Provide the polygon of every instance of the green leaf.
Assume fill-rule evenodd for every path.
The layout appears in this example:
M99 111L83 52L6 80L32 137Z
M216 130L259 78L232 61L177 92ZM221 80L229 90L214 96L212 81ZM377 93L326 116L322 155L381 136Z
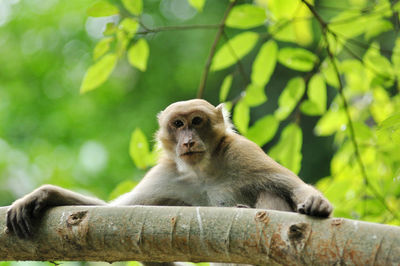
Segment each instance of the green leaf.
M258 86L263 87L268 83L276 65L278 47L275 41L271 40L263 44L263 45L257 55L253 64L252 68L251 79L252 83Z
M305 114L311 116L317 116L322 114L318 105L318 104L309 100L305 100L300 106L300 110Z
M400 129L400 113L396 113L390 116L379 124L379 130L395 130Z
M380 139L384 139L385 142L389 142L389 140L392 145L395 144L400 144L400 113L395 113L380 123L378 129L378 136Z
M234 113L233 116L233 121L236 127L241 134L246 134L247 131L250 118L250 110L248 105L242 100L240 100L235 107Z
M321 118L317 123L315 130L316 134L320 136L327 136L332 134L340 130L345 130L346 128L347 123L347 119L345 111L336 107L334 108L331 107Z
M149 54L149 47L147 41L144 39L139 39L136 43L129 48L128 53L128 60L131 65L137 68L142 71L146 71L147 67L147 63Z
M251 51L254 47L259 37L257 33L251 32L244 32L236 36L224 44L217 52L212 61L211 70L214 71L220 70L228 67L232 65L242 58Z
M305 19L307 18L311 18L313 15L305 4L302 4L298 5L297 3L296 11L294 14L292 21L294 33L296 38L296 43L303 46L307 46L311 44L312 44L313 39L312 20L310 19ZM313 1L309 1L309 3L313 4Z
M131 191L137 184L137 182L135 182L129 179L118 184L113 190L110 194L109 199L111 200L115 199L120 196Z
M268 6L268 11L270 11L273 18L276 19L292 19L295 14L296 10L297 12L299 8L299 1L297 0L270 0L266 2Z
M263 103L267 100L267 98L264 91L264 87L262 86L258 86L253 84L249 84L246 89L244 98L243 99L246 103L248 106L253 107L257 106Z
M110 43L115 39L112 37L107 37L109 38L104 38L99 41L96 45L93 52L93 59L96 60L102 56L109 51L110 45Z
M393 85L393 83L395 76L395 72L389 60L384 56L379 53L379 44L375 43L370 46L370 47L364 55L363 60L368 67L367 70L373 78L371 82L373 86L380 85L385 87L389 87Z
M267 29L269 34L274 36L274 40L278 40L279 41L296 43L297 45L297 39L295 34L294 25L293 23L287 23L283 22L271 24L272 25L268 25Z
M318 60L318 57L311 52L307 50L300 48L293 48L288 47L280 49L278 56L278 61L282 64L289 68L300 71L309 71L313 69L314 65Z
M139 26L139 24L136 19L130 18L124 18L120 24L120 26L129 36L129 38L132 38L135 34L136 33Z
M270 156L295 173L298 174L301 168L302 152L301 154L302 142L302 131L296 124L292 123L285 127L282 133L281 137L279 141L269 152Z
M394 69L397 80L398 86L399 89L400 87L400 37L398 37L395 42L395 46L394 46L392 55L391 59Z
M322 62L321 67L321 73L322 73L324 77L326 82L331 86L337 88L339 87L339 84L336 72L332 63L329 58L327 58Z
M119 28L116 33L117 38L117 42L116 53L118 57L122 57L124 54L126 50L130 40L127 33L123 30Z
M326 86L323 78L321 74L315 74L311 79L309 83L307 94L309 99L314 102L319 106L321 112L326 110L327 95L326 90Z
M367 76L366 69L363 63L358 60L354 59L346 59L348 60L343 60L341 63L340 69L343 74L344 74L346 82L346 87L349 88L352 92L359 93L366 93L370 88L370 83L368 78L366 78Z
M221 86L219 98L220 102L225 102L228 94L231 87L232 82L233 78L232 74L231 74L227 76L226 76Z
M278 102L279 108L274 112L275 117L279 120L284 120L290 114L297 104L303 95L305 90L305 85L304 80L300 77L295 77L290 80L287 84L280 96L278 100Z
M122 0L122 2L124 6L131 14L135 15L139 15L142 13L143 9L143 4L142 0Z
M353 127L357 141L360 143L365 142L367 142L373 139L374 138L374 134L370 127L359 121L353 121ZM349 134L350 136L350 131Z
M329 24L329 29L336 33L340 33L341 37L351 38L360 35L365 32L367 23L367 17L362 14L361 11L351 10L346 10L336 16L332 18Z
M247 29L263 25L266 19L266 11L262 8L258 6L250 4L241 4L243 5L238 5L232 8L231 12L230 12L226 21L226 25L229 27L243 29Z
M114 69L117 62L117 56L114 54L108 54L103 57L97 62L88 69L84 77L83 81L81 85L80 92L83 93L95 89L106 81Z
M115 24L112 22L110 22L106 24L106 27L104 31L103 30L103 35L108 36L112 35L116 32L117 28Z
M115 6L105 1L101 1L94 4L89 8L88 7L87 14L88 16L97 17L101 17L115 15L119 14L119 9Z
M374 87L372 90L373 99L370 106L370 113L371 113L374 120L378 123L380 123L389 117L394 112L395 108L395 107L390 98L390 96L387 91L383 88L379 86Z
M365 33L365 38L368 40L381 34L381 33L389 31L393 29L393 25L390 21L382 19L380 20L378 20L373 23L367 25L367 30Z
M142 131L138 128L136 128L133 133L132 133L130 142L129 153L133 161L137 168L144 169L148 166L148 162L147 158L148 158L150 153L149 150L149 145L146 137Z
M203 11L204 3L205 5L205 0L189 0L189 4L193 7L199 12L202 12Z
M267 115L262 118L256 121L253 126L251 126L248 130L246 137L254 142L261 147L267 143L273 138L276 133L279 126L279 121L272 115Z
M327 94L326 93L326 86L323 78L321 74L315 74L311 79L309 83L307 93L308 99L301 104L300 108L303 113L310 115L320 115L324 113L326 109Z

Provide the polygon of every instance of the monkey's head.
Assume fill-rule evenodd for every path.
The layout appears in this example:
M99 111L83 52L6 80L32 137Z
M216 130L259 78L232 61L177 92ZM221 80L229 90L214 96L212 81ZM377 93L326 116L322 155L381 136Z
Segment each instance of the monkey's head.
M204 100L194 99L195 100L184 101L173 103L158 115L159 127L157 134L157 138L163 150L169 154L168 158L174 158L178 163L183 162L188 165L193 166L200 163L213 152L224 135L231 130L232 126L229 120L229 114L225 112L222 104L216 107Z

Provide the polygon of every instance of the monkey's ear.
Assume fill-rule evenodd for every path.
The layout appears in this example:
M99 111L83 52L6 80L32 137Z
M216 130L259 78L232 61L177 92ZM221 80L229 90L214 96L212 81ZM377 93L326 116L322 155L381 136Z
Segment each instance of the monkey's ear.
M233 130L233 125L230 118L230 113L226 108L224 103L220 103L216 108L217 112L218 112L218 116L222 118L227 129L231 130L232 128Z
M159 112L157 115L157 119L160 126L161 124L161 120L163 113L163 111Z

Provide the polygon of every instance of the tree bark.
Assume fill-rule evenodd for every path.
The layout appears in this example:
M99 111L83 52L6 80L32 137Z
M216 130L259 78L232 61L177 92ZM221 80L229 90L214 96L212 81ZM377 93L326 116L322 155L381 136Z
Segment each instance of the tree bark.
M134 260L143 261L198 261L244 263L262 265L270 264L277 265L400 265L400 227L363 222L340 218L319 219L295 213L256 209L242 208L134 206L125 207L65 206L53 208L45 212L43 219L36 224L38 230L32 239L19 239L13 234L5 230L7 206L0 208L0 260L70 261L105 261L109 262Z

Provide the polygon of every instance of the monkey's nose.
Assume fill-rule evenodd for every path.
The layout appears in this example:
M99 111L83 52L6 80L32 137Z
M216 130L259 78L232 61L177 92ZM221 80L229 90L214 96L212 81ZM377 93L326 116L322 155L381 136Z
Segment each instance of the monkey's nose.
M195 141L189 141L182 144L187 148L191 148L195 145Z

